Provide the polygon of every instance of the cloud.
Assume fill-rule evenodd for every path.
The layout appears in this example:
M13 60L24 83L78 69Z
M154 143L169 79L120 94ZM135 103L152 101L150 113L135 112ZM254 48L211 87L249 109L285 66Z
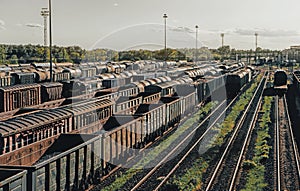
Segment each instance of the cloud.
M270 37L285 37L298 36L299 34L299 32L291 30L285 30L279 29L281 30L264 29L236 29L234 32L234 33L245 36L254 36L255 33L258 33L259 36Z
M5 22L2 20L0 20L0 30L5 30L6 29L5 26Z
M33 23L29 23L25 24L25 26L33 28L42 28L43 26L39 24Z
M227 35L225 34L230 34L235 33L235 29L231 29L221 30L213 29L211 30L207 30L208 33L217 34L225 33L223 34Z
M178 32L191 33L195 33L195 31L187 27L174 27L170 28L171 31Z
M6 23L2 20L0 20L0 26L4 26L5 24Z

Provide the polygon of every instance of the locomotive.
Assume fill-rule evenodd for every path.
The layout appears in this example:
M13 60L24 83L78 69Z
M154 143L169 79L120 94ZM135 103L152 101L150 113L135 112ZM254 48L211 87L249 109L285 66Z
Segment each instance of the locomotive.
M274 74L274 89L276 94L281 96L286 93L288 88L287 83L287 79L288 79L286 71L282 70L276 70Z

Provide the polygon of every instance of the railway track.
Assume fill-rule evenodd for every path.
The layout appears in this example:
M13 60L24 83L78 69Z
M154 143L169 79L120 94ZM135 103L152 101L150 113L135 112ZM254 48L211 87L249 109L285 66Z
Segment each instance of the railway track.
M144 156L148 149L157 145L167 137L171 135L176 131L178 125L186 120L192 115L196 112L194 111L186 116L178 123L166 130L162 135L158 136L155 140L151 141L143 148L138 150L138 153L127 159L126 162L126 166L133 166L139 160ZM122 164L118 165L113 168L105 175L100 178L101 182L106 181L108 180L106 179L112 179L118 176L122 176L123 171L127 169L123 167L125 165L123 162ZM213 113L218 110L225 104L226 104L226 101L224 101L221 103L213 109L212 113ZM97 185L94 185L90 187L86 190L97 190ZM195 107L202 107L204 103L202 102ZM209 117L207 117L207 118L203 120L203 123L206 122Z
M199 124L191 133L174 148L153 168L143 176L143 178L136 183L131 189L132 191L137 190L149 190L151 184L151 189L156 190L160 190L174 173L182 164L189 156L193 151L194 153L197 147L201 141L203 141L204 137L208 135L208 134L214 126L216 124L220 122L222 116L227 115L224 113L228 112L238 97L238 95L235 99L230 102L224 110L220 112L214 120L209 125L199 138L195 139L195 141L186 149L181 153L173 160L167 163L168 159L176 153L177 149L184 145L186 140L190 139L190 136L194 136L194 134L199 128L203 126L203 123ZM260 82L260 86L265 82L265 78Z
M154 141L149 143L146 147L140 150L138 154L132 157L128 160L126 165L128 166L132 166L137 163L145 156L147 156L147 149L152 147L154 146L155 147L162 141L176 130L176 128L168 128L170 129L161 136L157 137ZM117 176L121 176L123 172L126 168L124 170L122 165L119 165L108 174L100 179L103 181L107 181L107 179L112 179ZM218 111L222 110L223 106L224 108L227 103L227 99L222 102L212 110L210 114L203 120L201 124L207 123L211 116L215 114ZM90 190L96 190L101 189L97 186L93 186L88 189ZM191 128L187 131L193 131L191 132L189 134L189 135L193 135L197 129L193 130ZM161 165L166 159L167 160L167 155L163 160L159 160ZM151 170L156 171L153 169L158 169L159 165L158 165ZM170 154L169 156L174 153L165 152ZM190 137L187 137L183 140L186 140ZM177 144L177 148L181 147ZM174 140L174 144L177 140ZM187 115L186 118L188 117Z
M266 74L261 81L252 98L234 130L218 162L216 163L212 172L207 180L210 180L204 184L205 191L212 190L233 190L235 187L235 185L243 157L245 151L250 139L252 130L253 130L255 122L259 108L262 97L263 90L266 84Z
M280 97L276 96L275 105L275 145L276 149L275 151L276 155L275 162L275 171L276 171L274 179L274 190L300 190L300 176L299 157L296 143L294 138L290 119L286 100L286 96Z

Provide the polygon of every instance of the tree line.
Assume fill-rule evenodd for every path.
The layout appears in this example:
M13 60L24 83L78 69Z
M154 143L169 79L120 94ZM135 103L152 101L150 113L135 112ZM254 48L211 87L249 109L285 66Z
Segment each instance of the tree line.
M172 61L186 60L189 61L223 60L228 59L235 59L236 55L250 55L255 52L266 53L278 53L278 51L273 51L271 50L258 48L256 51L252 50L241 50L231 49L230 46L224 46L217 49L210 49L203 47L198 49L192 48L172 49L168 48L166 53L164 49L160 50L144 50L142 49L138 50L118 51L106 49L85 50L78 46L60 47L62 46L53 46L52 53L53 62L70 62L74 63L89 62L118 61L158 60L162 61L166 59ZM20 64L45 62L49 62L50 56L49 48L41 45L10 45L0 44L0 64Z
M23 64L37 62L35 63L45 62L49 61L50 56L50 52L48 47L43 46L39 45L6 45L2 44L0 47L0 64ZM78 46L62 47L57 46L53 46L52 51L53 61L58 63L63 62L67 62L80 63L86 54L86 50L83 49Z

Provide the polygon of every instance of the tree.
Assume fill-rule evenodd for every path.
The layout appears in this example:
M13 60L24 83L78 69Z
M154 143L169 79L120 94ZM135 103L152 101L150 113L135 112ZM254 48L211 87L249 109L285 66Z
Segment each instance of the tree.
M18 58L15 54L11 56L10 61L11 64L18 64Z
M229 59L230 58L230 54L231 50L230 51L230 46L222 46L224 47L219 47L217 50L224 60L225 59Z
M0 45L0 62L1 64L5 64L6 60L6 50L5 46Z

